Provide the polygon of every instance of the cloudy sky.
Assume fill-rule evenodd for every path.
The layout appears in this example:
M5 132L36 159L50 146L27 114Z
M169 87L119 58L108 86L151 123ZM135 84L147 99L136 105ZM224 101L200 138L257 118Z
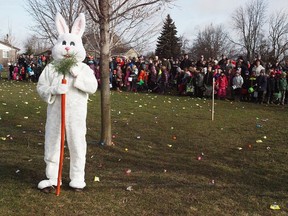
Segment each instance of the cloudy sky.
M200 30L204 27L212 23L215 25L224 25L228 28L232 26L231 19L232 14L237 8L241 6L245 6L246 2L250 2L253 0L179 0L174 3L178 6L173 7L169 12L176 25L179 34L184 36L189 39L193 37ZM266 0L267 6L267 15L278 11L285 8L288 14L288 0Z
M0 0L0 32L1 40L5 35L9 33L9 30L12 31L12 35L15 37L16 45L16 46L20 48L22 41L30 34L29 30L29 26L31 26L32 19L24 8L24 6L25 0L14 0L10 1L6 0Z
M167 14L169 13L174 21L178 31L178 36L183 35L188 39L192 40L199 30L212 23L215 25L224 24L229 28L231 25L230 19L232 14L236 8L252 0L180 0L176 0L172 8L163 12L162 17L163 21L165 19ZM0 34L1 38L9 32L9 29L12 30L12 34L16 39L17 46L21 48L21 44L31 33L28 27L34 24L32 19L24 8L25 0L15 0L11 1L5 0L0 0ZM268 7L268 14L282 9L286 9L288 14L288 0L266 0Z

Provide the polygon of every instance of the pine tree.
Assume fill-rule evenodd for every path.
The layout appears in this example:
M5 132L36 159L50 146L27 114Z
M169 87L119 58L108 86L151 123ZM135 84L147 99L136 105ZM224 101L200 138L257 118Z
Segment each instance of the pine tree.
M155 53L160 59L163 58L172 58L170 57L177 58L181 53L181 43L179 37L177 37L177 32L175 24L169 14L168 14L164 23L163 28L161 32L161 34L158 38L157 43L157 47Z

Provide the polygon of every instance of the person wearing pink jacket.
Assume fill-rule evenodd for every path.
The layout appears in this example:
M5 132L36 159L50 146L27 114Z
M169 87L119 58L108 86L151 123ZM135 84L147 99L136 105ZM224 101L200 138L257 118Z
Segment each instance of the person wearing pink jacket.
M227 78L223 71L222 71L220 75L216 81L216 85L215 85L216 87L218 99L225 99L226 97L227 92L228 82Z

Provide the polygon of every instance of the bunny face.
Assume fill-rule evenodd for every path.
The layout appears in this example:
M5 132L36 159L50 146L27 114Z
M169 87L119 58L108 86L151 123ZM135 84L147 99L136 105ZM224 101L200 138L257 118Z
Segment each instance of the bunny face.
M84 48L82 43L82 39L77 35L76 35L69 33L65 33L67 34L63 34L59 35L58 39L52 50L52 55L53 59L57 60L61 60L61 59L73 56L77 59L78 62L82 62L85 58L86 56L86 52Z
M60 60L64 58L68 58L74 55L78 62L82 62L85 58L86 56L86 52L83 46L82 40L81 38L84 32L85 28L85 17L83 13L79 14L72 27L71 33L69 33L69 29L63 17L58 13L57 14L55 19L56 25L56 27L59 34L57 41L54 46L52 50L52 57L56 60Z

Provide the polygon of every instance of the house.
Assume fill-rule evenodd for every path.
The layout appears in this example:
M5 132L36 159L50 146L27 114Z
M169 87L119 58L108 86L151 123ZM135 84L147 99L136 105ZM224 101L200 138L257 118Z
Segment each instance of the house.
M134 48L130 48L129 50L124 53L123 54L123 55L128 57L129 58L136 58L140 55Z
M110 55L113 56L122 56L127 58L131 58L138 57L139 53L135 50L137 49L132 48L130 44L123 41L118 35L114 35L113 38L113 44L117 44L116 45L112 45L112 47L110 47ZM83 36L83 43L85 48L88 55L91 55L97 58L99 57L100 53L99 42L100 40L99 35L90 33ZM98 41L98 43L95 42Z
M20 50L20 49L9 44L5 42L1 41L0 42L0 62L5 68L8 64L8 62L13 63L17 61L17 54Z

